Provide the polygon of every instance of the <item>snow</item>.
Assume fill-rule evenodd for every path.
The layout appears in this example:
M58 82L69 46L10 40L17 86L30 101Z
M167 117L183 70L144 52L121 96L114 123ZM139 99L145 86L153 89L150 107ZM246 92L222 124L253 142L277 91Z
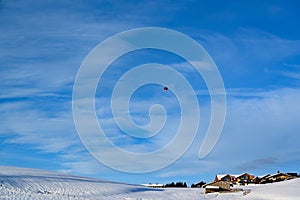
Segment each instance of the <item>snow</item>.
M272 175L268 174L264 174L266 175L256 176L261 179L261 178L265 178Z
M219 180L220 180L224 177L228 175L229 174L218 174L216 175L218 179Z
M205 200L218 199L224 200L235 199L249 199L253 200L260 199L299 199L300 195L300 179L295 179L272 184L244 186L245 191L246 189L251 192L246 195L242 194L245 192L227 193L218 193L204 194L204 189L194 188L166 188L162 189L158 188L149 188L142 186L115 182L99 179L75 176L65 174L61 173L30 169L11 167L0 167L0 199L74 199L201 199Z
M294 199L295 200L299 200L300 198L300 189L299 191L300 183L300 178L289 180L288 180L280 182L261 185L258 185L246 186L243 188L252 190L251 191L251 193L244 199L272 199L274 200L279 199L281 200L286 199L290 200Z
M209 185L204 188L209 189L219 189L221 187L217 186L215 186Z

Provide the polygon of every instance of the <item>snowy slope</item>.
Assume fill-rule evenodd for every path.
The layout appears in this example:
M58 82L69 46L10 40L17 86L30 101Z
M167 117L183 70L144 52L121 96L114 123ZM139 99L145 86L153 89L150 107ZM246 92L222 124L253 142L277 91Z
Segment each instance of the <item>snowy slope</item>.
M288 199L295 200L299 200L300 198L300 178L296 178L298 179L294 179L286 181L268 184L262 185L256 185L248 187L244 187L251 189L251 193L249 195L248 194L246 199L268 199L277 200L275 199L281 200Z
M152 189L134 185L117 183L98 179L88 178L68 175L60 173L29 169L10 167L0 167L0 195L1 199L9 198L22 199L28 198L35 199L76 199L80 198L84 199L88 198L97 199L123 199L127 193L134 193L152 190Z
M245 189L251 189L251 193L243 196L243 192L222 194L205 194L203 189L190 188L170 189L172 188L162 189L152 189L141 186L112 182L104 180L74 176L60 173L39 170L9 167L0 167L0 199L85 199L205 199L221 199L225 200L234 199L300 199L300 179L296 179L273 184L252 186L246 186Z

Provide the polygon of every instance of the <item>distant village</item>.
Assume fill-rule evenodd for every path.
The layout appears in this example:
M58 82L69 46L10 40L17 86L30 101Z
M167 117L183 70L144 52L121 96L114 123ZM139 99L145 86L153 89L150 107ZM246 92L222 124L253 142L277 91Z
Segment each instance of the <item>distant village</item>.
M252 184L263 184L283 181L292 179L300 177L300 174L287 172L289 173L283 173L279 171L275 174L268 174L261 176L255 176L251 174L247 173L239 174L240 175L226 174L217 174L212 182L208 183L206 183L202 181L198 183L194 184L191 185L192 188L205 188L205 193L220 192L232 192L239 191L239 188L235 187L237 186L242 186ZM150 184L142 184L143 186L155 188L180 187L187 187L187 186L186 182L179 182L175 183L174 182L167 184L163 185L158 183L154 184L148 183Z

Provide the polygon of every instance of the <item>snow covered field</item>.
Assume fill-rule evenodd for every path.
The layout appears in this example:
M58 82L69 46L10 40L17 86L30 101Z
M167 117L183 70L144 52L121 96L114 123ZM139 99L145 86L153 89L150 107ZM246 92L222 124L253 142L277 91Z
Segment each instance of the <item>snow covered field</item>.
M295 199L300 199L300 179L295 179L278 183L263 185L245 186L244 189L251 189L250 193L244 196L243 192L220 194L216 193L212 194L204 194L204 189L188 188L182 188L152 189L137 185L133 185L108 181L104 180L74 176L60 173L29 169L10 167L0 167L0 199L85 199L205 199L221 199L225 200L234 199Z

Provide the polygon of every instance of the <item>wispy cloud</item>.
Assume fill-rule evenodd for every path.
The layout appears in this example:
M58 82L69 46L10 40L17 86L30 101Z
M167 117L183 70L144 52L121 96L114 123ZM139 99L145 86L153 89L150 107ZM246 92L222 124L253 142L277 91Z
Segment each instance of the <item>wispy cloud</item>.
M258 159L244 163L242 163L239 167L238 166L239 170L244 171L254 170L258 168L262 168L266 166L264 165L273 165L277 163L278 159L279 158L271 157L266 157L268 158L264 158Z
M241 86L246 87L260 86L260 84L264 83L266 87L273 87L275 86L280 87L281 82L277 83L271 80L288 76L290 73L293 74L298 73L298 70L286 67L284 63L291 62L291 64L300 64L292 58L300 54L299 40L292 40L281 38L277 36L260 30L243 28L238 30L233 34L229 36L221 35L223 34L207 31L203 31L200 35L195 36L205 48L215 61L223 77L225 84L230 87L237 87ZM294 79L288 79L285 84L292 83Z
M48 152L58 152L62 151L75 144L78 143L78 139L76 137L73 122L71 115L66 114L70 112L55 113L55 116L49 116L49 112L40 110L36 107L34 103L24 102L17 102L15 103L2 103L1 108L2 112L1 113L3 121L3 125L1 126L0 133L9 136L11 136L4 141L7 143L30 144L34 145L38 149Z
M111 18L112 13L108 12L99 15L96 19L91 12L83 12L93 8L93 12L98 12L96 7L81 3L75 4L69 1L59 2L48 2L24 1L19 3L9 2L2 2L0 16L1 32L6 34L0 34L0 54L2 55L0 72L2 79L0 86L0 100L1 120L0 133L3 145L16 144L24 145L31 149L46 153L57 158L62 155L57 161L63 168L72 169L63 164L68 162L72 163L75 159L63 157L72 154L84 155L84 149L76 132L72 116L71 103L72 86L77 70L84 58L94 46L107 37L131 26L131 21L125 24ZM89 162L90 157L85 155L86 160L81 158L83 162ZM75 12L74 10L82 10L82 12Z
M239 165L238 163L248 162L259 159L262 157L275 157L279 160L289 156L289 155L282 153L286 151L286 149L292 150L297 150L297 145L298 135L294 133L300 128L297 122L299 120L296 113L299 112L297 104L299 97L299 90L291 89L283 89L262 93L261 98L252 98L242 99L238 98L229 100L227 116L227 122L220 140L216 148L216 153L222 151L232 163Z

